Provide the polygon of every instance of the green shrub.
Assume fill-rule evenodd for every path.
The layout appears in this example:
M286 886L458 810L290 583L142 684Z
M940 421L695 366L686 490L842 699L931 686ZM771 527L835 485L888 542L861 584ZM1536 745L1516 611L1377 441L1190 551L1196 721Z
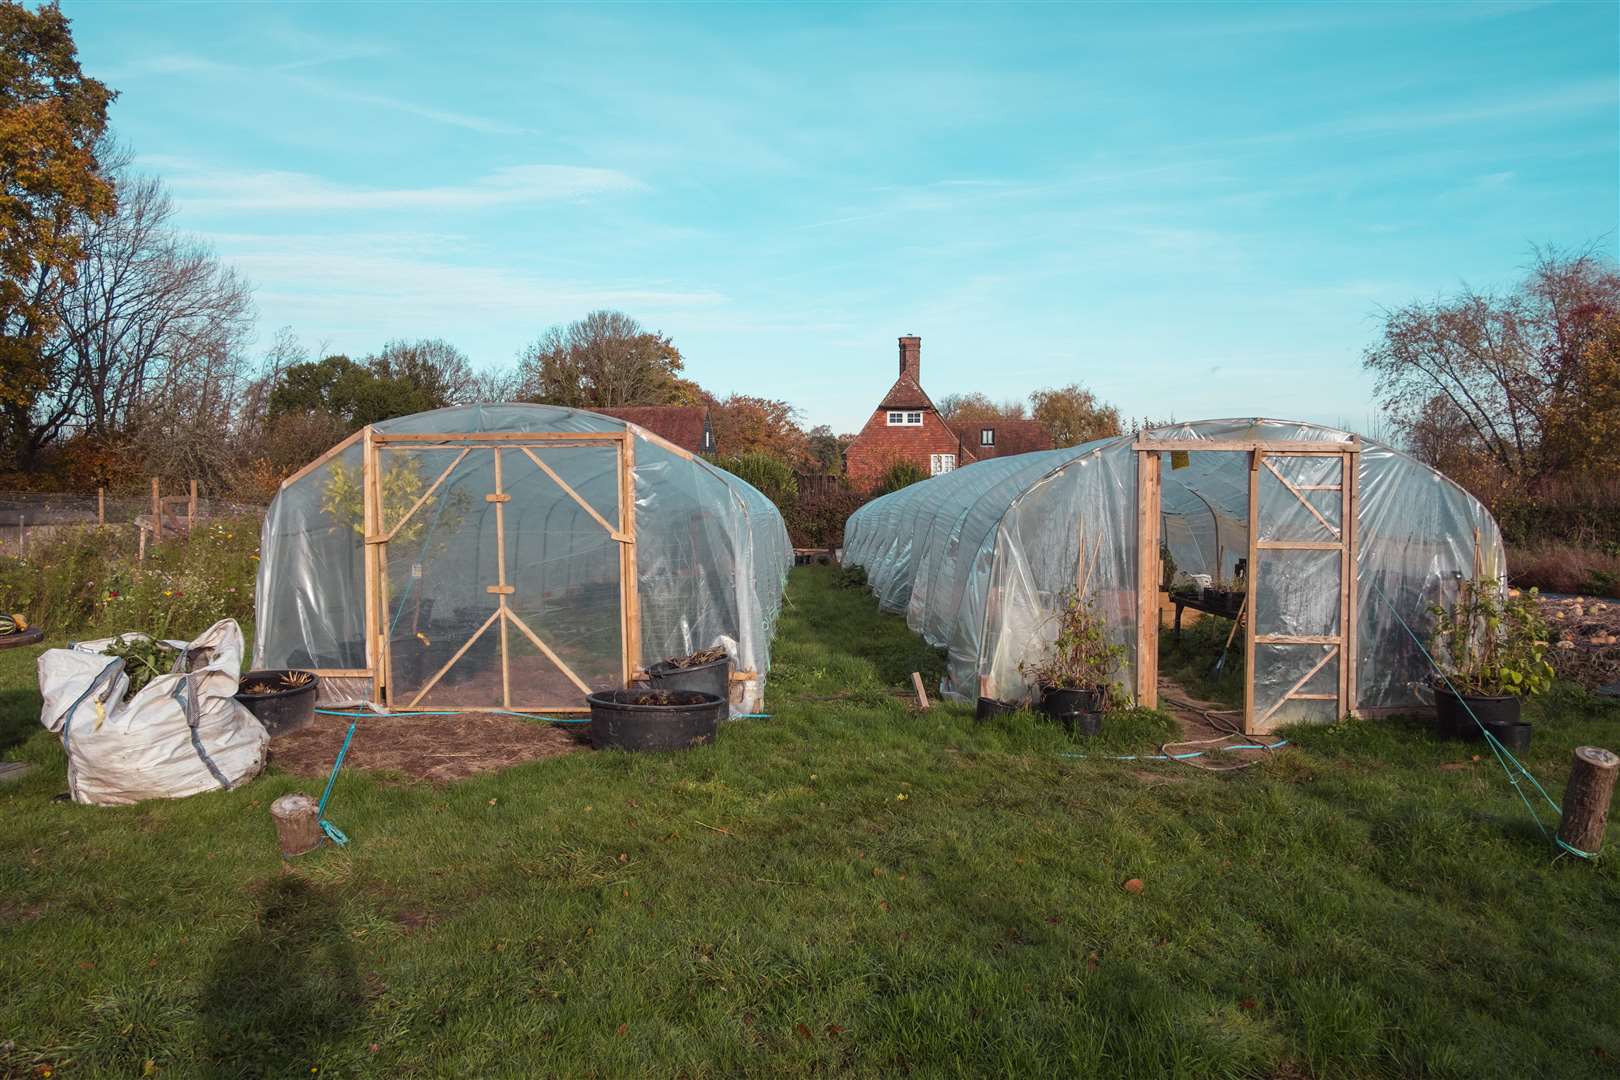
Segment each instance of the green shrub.
M879 495L888 494L929 478L927 471L915 462L904 460L894 462L880 476L874 494Z
M791 466L771 454L756 451L742 454L713 458L714 464L748 482L783 510L790 508L797 498L797 481Z

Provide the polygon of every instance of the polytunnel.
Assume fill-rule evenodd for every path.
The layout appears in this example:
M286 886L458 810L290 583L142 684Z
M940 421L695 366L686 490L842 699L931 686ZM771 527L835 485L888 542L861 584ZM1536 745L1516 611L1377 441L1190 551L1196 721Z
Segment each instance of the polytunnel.
M947 654L946 696L1027 702L1035 691L1020 669L1038 660L1056 636L1056 619L1066 594L1083 591L1124 651L1118 690L1141 705L1156 705L1163 554L1181 570L1237 585L1244 593L1245 731L1262 732L1287 723L1399 710L1416 704L1430 669L1410 630L1422 637L1430 605L1449 598L1459 580L1502 579L1506 568L1500 533L1488 510L1453 481L1399 451L1344 431L1303 423L1263 419L1228 419L1173 425L1056 450L985 460L891 493L864 505L846 524L843 561L864 568L883 609L906 614L909 626Z
M659 660L722 645L734 659L733 710L757 712L792 550L778 509L753 486L632 423L553 405L455 406L381 422L358 431L285 481L270 506L261 532L254 666L317 671L324 701L373 702L389 708L581 712L587 692L623 686Z

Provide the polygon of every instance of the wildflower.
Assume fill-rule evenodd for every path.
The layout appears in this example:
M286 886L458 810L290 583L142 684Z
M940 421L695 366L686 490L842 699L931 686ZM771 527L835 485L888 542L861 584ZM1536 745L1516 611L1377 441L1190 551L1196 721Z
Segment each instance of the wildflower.
M907 801L909 797L906 793L900 793L896 795L896 801Z
M164 590L163 595L166 597L171 597L174 595L172 590Z

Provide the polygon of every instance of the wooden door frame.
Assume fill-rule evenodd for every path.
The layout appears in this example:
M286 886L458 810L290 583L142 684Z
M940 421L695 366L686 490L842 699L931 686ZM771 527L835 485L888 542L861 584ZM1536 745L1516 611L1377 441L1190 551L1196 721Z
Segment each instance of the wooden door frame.
M1244 647L1246 664L1243 728L1246 733L1261 733L1264 723L1254 718L1253 683L1256 644L1289 643L1276 634L1257 639L1253 614L1261 550L1308 547L1340 551L1339 635L1313 637L1300 643L1335 644L1336 650L1325 655L1339 658L1339 677L1334 697L1339 716L1355 715L1358 689L1356 667L1357 590L1356 562L1359 539L1359 473L1361 442L1354 434L1347 441L1335 442L1292 440L1164 440L1139 436L1134 445L1137 456L1137 594L1136 701L1140 707L1155 708L1158 703L1158 636L1160 617L1162 490L1162 453L1166 451L1247 453L1249 494ZM1259 542L1259 476L1268 454L1285 457L1330 456L1341 459L1340 539L1336 542ZM1308 675L1276 704L1294 698Z
M512 497L503 487L502 452L523 453L571 499L582 507L619 544L621 675L626 685L640 672L640 611L636 564L636 535L634 485L634 433L628 430L618 432L380 433L368 426L360 434L362 442L366 655L368 670L356 674L372 678L373 699L394 712L433 710L434 706L421 704L421 700L493 624L499 623L503 706L458 707L458 712L501 711L544 713L587 713L588 706L531 706L511 702L508 629L515 627L583 693L590 693L588 686L510 607L507 599L515 590L506 578L505 505ZM391 645L386 627L389 607L387 561L388 542L470 453L488 449L493 455L494 490L484 497L496 510L497 582L486 590L497 598L496 610L408 702L395 699L391 677ZM619 528L615 528L533 452L567 446L610 446L614 447ZM445 468L398 521L384 531L384 509L381 502L381 451L386 447L402 449L460 448L460 454Z

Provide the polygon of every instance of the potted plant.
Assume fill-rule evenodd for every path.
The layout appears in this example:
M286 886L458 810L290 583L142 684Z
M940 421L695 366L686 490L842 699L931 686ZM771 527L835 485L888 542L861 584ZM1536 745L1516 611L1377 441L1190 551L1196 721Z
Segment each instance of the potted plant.
M236 698L257 718L272 735L290 732L306 726L314 717L319 683L315 673L294 669L251 670L242 676Z
M1124 654L1124 648L1110 641L1105 624L1092 601L1072 589L1063 595L1058 615L1058 634L1041 660L1020 670L1040 688L1042 710L1069 730L1092 736L1101 731L1101 714L1117 691L1113 678Z
M654 664L648 669L648 682L653 689L702 691L725 699L729 698L732 667L731 658L724 647L716 646L684 656L670 658Z
M1522 700L1549 689L1555 676L1547 657L1548 630L1537 609L1537 589L1517 596L1509 595L1499 580L1489 579L1461 583L1451 605L1435 604L1430 611L1435 621L1431 652L1443 675L1433 680L1437 727L1441 735L1478 739L1482 727L1509 748L1522 749L1529 745L1530 725L1521 719Z

